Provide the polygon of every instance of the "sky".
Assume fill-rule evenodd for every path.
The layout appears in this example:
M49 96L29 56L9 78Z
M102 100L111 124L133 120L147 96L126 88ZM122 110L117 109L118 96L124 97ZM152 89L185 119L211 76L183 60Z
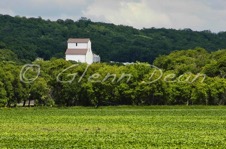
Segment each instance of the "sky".
M18 16L33 17L41 17L45 19L55 20L60 19L68 19L77 20L82 17L86 17L95 22L100 22L113 23L117 25L125 25L140 29L145 28L163 28L161 27L167 28L182 29L189 28L198 31L208 30L215 32L226 31L226 0L17 0L0 0L0 14L7 14L13 16L20 15Z

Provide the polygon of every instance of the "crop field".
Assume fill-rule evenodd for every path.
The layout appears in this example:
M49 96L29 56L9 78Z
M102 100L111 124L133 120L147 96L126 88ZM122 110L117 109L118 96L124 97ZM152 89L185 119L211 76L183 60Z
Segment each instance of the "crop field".
M4 108L0 109L0 148L85 148L129 148L152 148L226 148L226 107L193 106L189 107L181 106L161 106L139 107L125 107L114 107L86 108L82 107L66 108L16 108L12 109Z

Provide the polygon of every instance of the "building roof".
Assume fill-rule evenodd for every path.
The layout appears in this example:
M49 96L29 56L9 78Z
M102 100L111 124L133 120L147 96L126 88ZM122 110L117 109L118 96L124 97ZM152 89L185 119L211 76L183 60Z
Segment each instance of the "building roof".
M88 38L69 38L67 42L70 43L87 43L91 40Z
M65 53L67 55L86 55L86 54L88 50L89 49L67 49Z

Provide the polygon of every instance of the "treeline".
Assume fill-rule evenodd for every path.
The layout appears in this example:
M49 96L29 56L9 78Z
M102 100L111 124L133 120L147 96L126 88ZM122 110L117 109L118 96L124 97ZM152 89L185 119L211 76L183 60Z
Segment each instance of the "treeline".
M168 55L158 57L154 62L154 65L138 62L130 65L99 63L90 65L83 64L79 64L61 59L53 58L47 61L39 60L34 61L32 64L26 65L19 64L15 62L5 60L0 63L0 106L15 106L19 103L24 103L28 100L35 100L36 106L84 106L119 105L224 105L226 100L226 82L225 78L226 70L226 50L221 50L211 53L201 48L197 48L192 50L186 50L176 51Z
M96 23L86 18L82 18L78 21L70 20L71 19L54 21L44 20L41 17L37 18L29 18L17 16L13 17L6 15L0 15L0 48L12 49L13 51L22 62L32 62L38 57L48 60L53 57L60 58L64 58L67 44L66 43L67 39L72 37L83 38L91 38L93 51L101 56L102 61L107 62L111 61L124 62L134 62L136 61L152 63L155 58L160 55L168 54L175 50L188 49L192 49L196 47L202 47L209 51L215 51L219 49L226 49L226 32L212 33L209 31L203 31L199 32L188 29L177 30L160 28L162 29L153 28L140 30L127 26L126 26L103 23Z

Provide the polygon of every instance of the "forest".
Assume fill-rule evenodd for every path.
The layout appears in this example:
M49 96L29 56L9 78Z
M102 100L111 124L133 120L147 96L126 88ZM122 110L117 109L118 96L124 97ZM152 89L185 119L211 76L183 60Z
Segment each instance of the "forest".
M92 46L94 53L100 55L103 62L115 61L116 62L136 62L136 61L152 63L157 56L168 54L175 50L192 49L200 46L210 52L226 48L226 32L213 33L208 30L198 32L190 29L180 29L180 30L160 28L144 28L139 30L129 26L117 25L99 22L95 22L83 17L78 20L73 20L69 19L63 20L58 19L57 21L45 20L40 17L38 18L28 18L20 16L12 17L8 15L0 15L0 48L8 49L12 50L23 63L34 61L37 57L42 58L45 60L49 60L54 57L59 58L64 58L68 38L90 38L92 42Z
M57 58L53 58L49 60L37 59L30 64L23 65L17 57L14 62L11 58L16 56L11 50L1 49L0 90L0 105L9 107L13 106L17 106L17 103L23 103L28 100L36 100L36 106L93 106L116 105L224 105L226 100L226 82L225 78L226 72L226 50L219 50L211 53L202 48L196 48L194 49L175 51L167 55L160 56L154 60L153 64L138 62L129 65L125 65L118 63L97 63L90 65L77 63Z

